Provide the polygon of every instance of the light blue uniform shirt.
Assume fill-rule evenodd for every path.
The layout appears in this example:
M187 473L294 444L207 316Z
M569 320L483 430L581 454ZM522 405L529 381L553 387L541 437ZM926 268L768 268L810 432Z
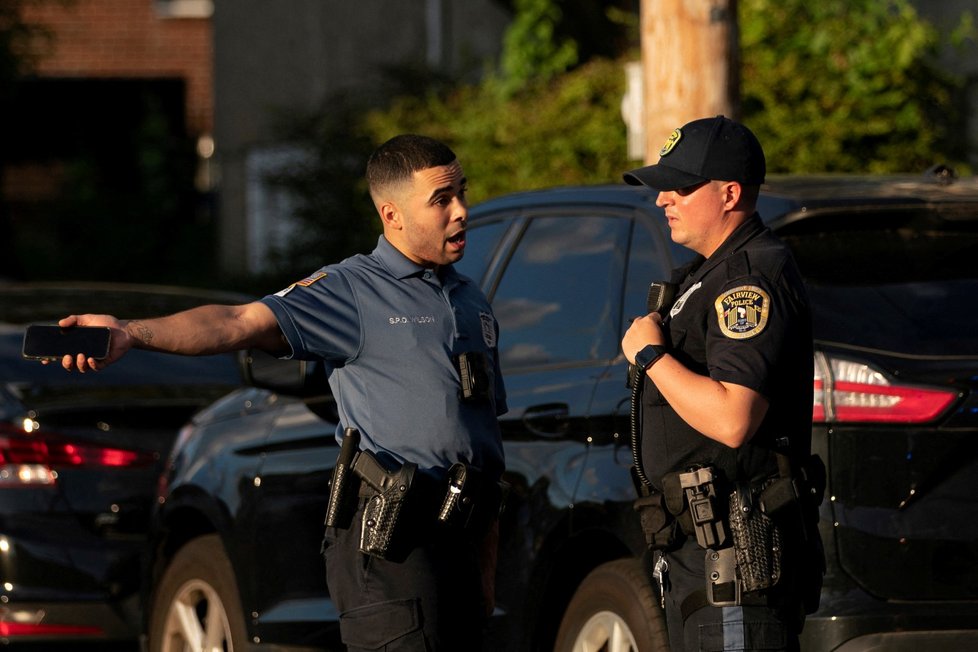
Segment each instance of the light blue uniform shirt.
M381 235L376 249L369 255L358 255L324 268L308 278L261 300L272 309L296 359L324 359L340 419L338 438L347 425L361 433L361 448L430 470L443 470L461 460L498 475L503 469L503 453L497 416L507 410L497 348L498 326L485 296L474 282L447 265L436 272L421 267L406 258ZM464 402L460 399L461 381L454 357L463 352L482 352L488 357L487 369L495 395L488 401Z

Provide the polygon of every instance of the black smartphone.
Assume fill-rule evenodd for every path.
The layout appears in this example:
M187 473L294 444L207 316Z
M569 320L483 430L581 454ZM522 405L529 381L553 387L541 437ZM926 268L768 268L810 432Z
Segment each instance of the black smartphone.
M63 328L57 325L31 324L26 329L23 344L22 354L24 358L39 360L60 360L65 355L76 355L80 353L95 359L102 359L108 357L110 341L110 329L106 327L75 327Z

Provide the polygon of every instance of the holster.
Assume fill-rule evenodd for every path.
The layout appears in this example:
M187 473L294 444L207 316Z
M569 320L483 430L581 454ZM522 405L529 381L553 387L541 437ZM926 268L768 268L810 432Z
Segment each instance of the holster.
M818 609L826 564L822 541L818 529L819 507L823 499L826 486L826 472L824 464L818 455L812 455L802 464L793 468L786 456L779 456L779 478L765 487L759 498L759 504L763 512L772 518L782 528L787 550L793 555L792 566L795 570L794 584L802 598L806 613L812 613Z
M646 495L642 496L633 503L633 509L638 513L640 522L648 547L652 550L670 550L674 548L678 538L678 522L665 506L665 493L652 491Z
M438 522L454 530L463 530L477 537L485 533L498 517L506 487L503 483L492 481L477 468L460 462L450 466L447 476L447 484L437 517Z
M349 527L354 509L356 505L355 494L356 489L351 467L358 452L360 434L355 428L346 428L337 460L332 474L325 523L326 527Z
M475 467L461 463L454 464L448 471L446 482L417 471L417 464L407 462L390 471L371 452L358 450L359 432L347 428L332 477L326 519L326 527L349 528L358 505L362 505L360 544L361 553L400 562L412 548L433 536L456 536L460 534L474 538L482 537L498 518L508 485L492 479Z
M825 468L818 456L813 455L799 468L793 468L786 455L778 454L779 473L763 481L750 484L720 485L728 501L714 501L716 487L708 487L716 478L707 478L706 474L688 475L681 481L673 474L667 474L662 481L667 507L675 515L687 534L697 533L697 542L705 549L705 588L688 595L681 604L683 620L703 606L727 606L743 604L763 605L779 599L780 587L790 580L789 594L800 596L807 614L817 610L825 567L824 553L817 528L818 510L825 488ZM710 514L721 521L719 528L710 525ZM690 497L696 501L696 506L681 505L680 495L688 504ZM716 546L703 546L703 541L715 538ZM724 524L730 535L724 544ZM719 505L726 513L714 510Z
M405 463L396 471L391 472L384 468L370 452L362 451L357 454L352 469L372 492L363 509L361 524L360 550L364 553L390 560L398 560L403 558L410 546L408 540L411 528L404 518L417 465L412 463Z
M717 484L719 479L714 474L712 467L706 466L691 467L691 468L678 476L679 482L682 489L692 527L692 531L701 547L708 549L725 547L728 539L726 506L718 499L719 495Z
M781 530L772 518L762 510L755 494L746 484L738 484L729 497L730 524L741 592L751 592L769 588L777 584L781 576L782 553L784 544Z

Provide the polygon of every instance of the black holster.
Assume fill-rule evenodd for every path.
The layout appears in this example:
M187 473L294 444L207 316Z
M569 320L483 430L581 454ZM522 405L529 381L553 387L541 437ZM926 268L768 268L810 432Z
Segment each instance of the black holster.
M359 434L355 429L347 429L332 477L326 517L326 527L350 528L358 506L362 508L360 542L359 548L362 553L394 561L402 561L411 549L433 536L466 536L473 539L483 536L498 518L508 485L493 479L473 466L457 463L450 468L444 481L418 471L416 463L407 462L393 470L386 468L371 452L358 450Z
M466 532L475 537L483 536L498 517L507 485L491 480L478 468L459 462L450 467L447 476L447 486L440 504L437 519L439 523L453 530Z
M331 479L325 522L326 527L337 527L348 528L356 505L355 491L358 484L352 476L352 466L359 447L360 434L355 428L346 428Z
M781 527L785 540L786 554L790 554L795 589L802 598L806 613L812 613L818 609L826 564L821 536L818 530L819 508L823 499L826 486L826 472L824 464L818 455L811 455L801 465L792 466L786 456L779 455L779 478L765 487L759 498L760 509Z
M781 576L782 555L784 544L781 530L772 518L761 507L756 492L746 485L739 483L729 497L730 526L740 588L741 592L751 592L767 589L777 584Z
M387 471L369 451L360 451L353 465L353 470L365 485L360 491L369 496L362 512L360 546L361 552L386 559L393 560L402 558L410 546L408 540L411 528L406 517L408 501L412 498L410 490L414 482L417 464L405 463L396 471ZM370 491L364 492L368 487Z
M673 550L678 540L679 523L666 507L665 494L661 492L652 491L633 502L633 509L638 513L640 522L648 547L652 550Z

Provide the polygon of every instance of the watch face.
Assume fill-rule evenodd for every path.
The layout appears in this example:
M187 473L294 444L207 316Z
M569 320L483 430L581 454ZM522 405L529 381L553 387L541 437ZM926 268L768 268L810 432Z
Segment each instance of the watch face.
M659 354L657 349L652 345L647 345L636 354L636 364L644 370L657 358Z
M646 346L637 353L635 357L636 365L642 369L646 370L653 364L663 355L667 352L666 346L651 344Z

